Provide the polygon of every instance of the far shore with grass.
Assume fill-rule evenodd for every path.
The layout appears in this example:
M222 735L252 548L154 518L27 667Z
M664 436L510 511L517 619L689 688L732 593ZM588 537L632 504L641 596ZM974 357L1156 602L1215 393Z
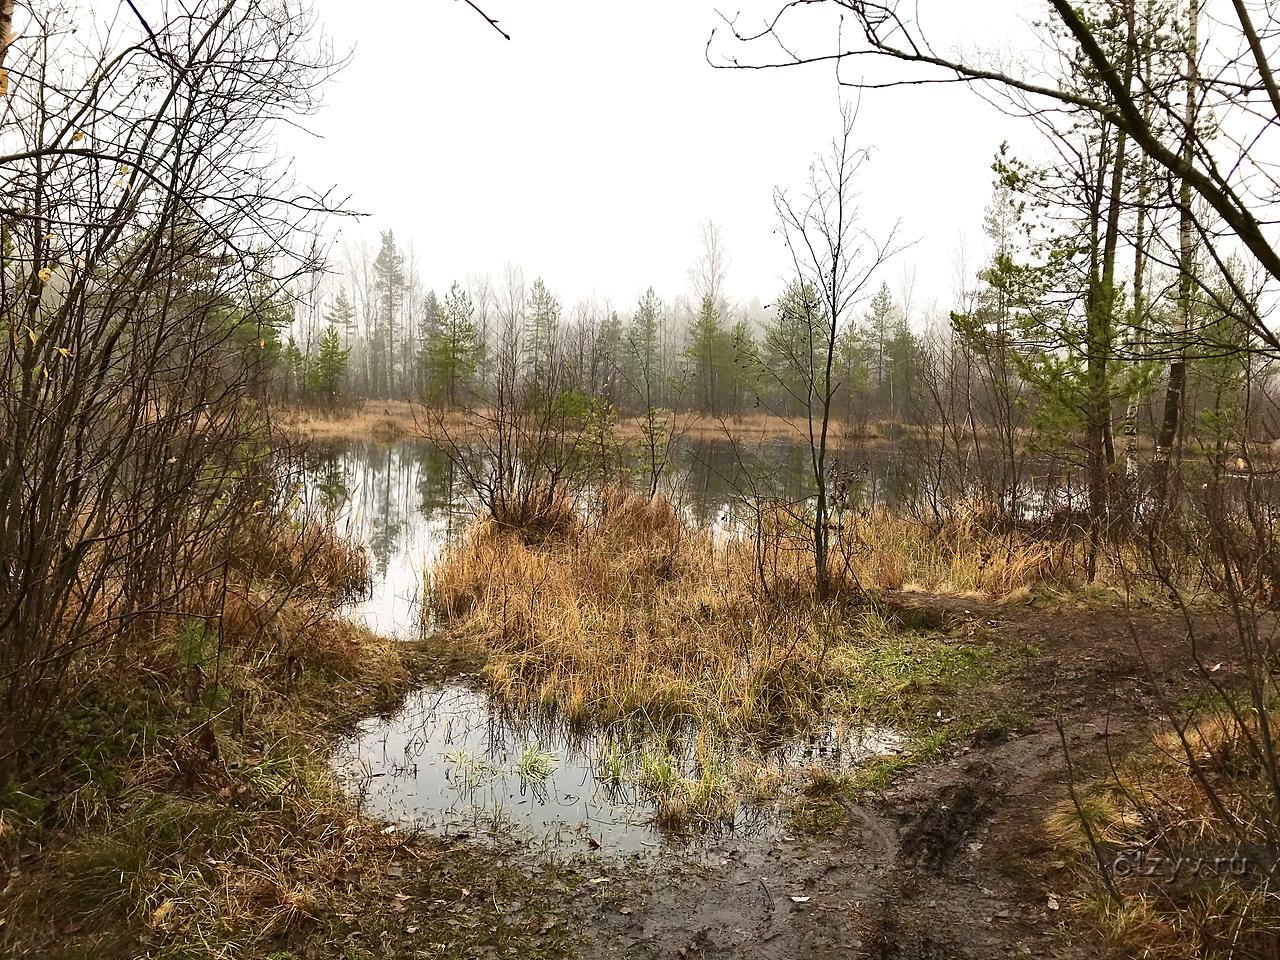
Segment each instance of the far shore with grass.
M335 408L291 407L277 417L276 428L283 436L320 440L355 440L393 443L408 437L435 435L442 423L453 439L463 440L485 429L483 409L472 415L463 410L442 410L411 401L365 399L353 405ZM785 416L764 412L723 416L679 412L662 414L670 435L695 440L733 438L750 444L765 440L807 440L807 422L802 416ZM886 421L838 424L833 435L836 442L885 443L901 440L914 434L912 425ZM613 430L620 440L637 440L645 434L645 417L622 415Z

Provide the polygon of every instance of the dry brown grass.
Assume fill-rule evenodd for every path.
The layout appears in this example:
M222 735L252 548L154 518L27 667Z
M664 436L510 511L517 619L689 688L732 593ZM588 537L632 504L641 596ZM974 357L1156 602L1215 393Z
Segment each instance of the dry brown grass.
M936 527L881 507L851 523L839 542L860 581L882 590L915 590L933 593L976 594L989 599L1006 600L1038 587L1067 589L1081 582L1084 560L1082 543L1068 539L1051 541L1018 531L993 531L983 523L980 509L959 510Z
M409 436L430 436L440 428L439 418L454 440L474 439L491 419L484 409L473 416L462 410L440 411L416 402L399 400L364 400L351 407L333 410L289 409L276 420L276 429L287 436L325 440L346 439L392 443ZM722 418L688 412L663 412L666 429L676 436L708 440L731 436L746 443L782 439L807 442L807 425L803 419L759 412ZM874 422L865 424L835 424L832 437L837 445L848 442L869 443L897 441L912 430L898 423ZM641 417L621 417L614 431L619 440L630 441L644 437L645 420Z
M327 619L280 649L225 638L220 654L221 686L198 691L198 702L164 717L153 735L140 728L135 695L116 689L123 702L109 710L130 738L112 748L121 752L73 769L75 787L47 805L43 816L20 825L25 836L39 830L44 854L26 865L0 910L9 922L0 931L0 950L15 956L132 956L141 942L166 955L266 956L279 943L320 933L340 915L362 911L381 885L379 865L388 862L398 841L358 815L336 784L327 762L329 737L346 711L366 711L406 688L409 676L401 650L362 629ZM175 670L159 649L146 667L153 680ZM304 611L288 610L284 616L311 619ZM360 877L358 887L342 878Z
M612 488L563 536L531 542L489 520L479 522L443 555L431 573L428 595L449 639L489 651L488 678L496 694L519 702L557 705L571 720L608 720L643 715L652 720L689 720L718 729L741 730L804 725L868 684L867 659L893 641L899 629L859 592L848 575L839 576L831 597L815 596L812 556L784 545L770 554L762 576L754 541L742 537L715 544L709 532L691 529L662 496L650 499ZM860 576L878 569L889 539L863 544L853 563ZM1018 570L1025 578L1043 574L1044 568L1028 562ZM1001 567L999 587L1007 586L1011 574Z
M91 665L94 672L51 730L40 768L27 783L0 784L0 860L14 871L0 901L0 954L33 957L231 956L259 957L301 937L320 936L342 915L362 911L381 886L378 864L387 863L398 840L358 816L335 782L328 760L331 738L341 725L405 692L412 678L404 647L332 615L338 597L363 570L363 557L321 525L286 526L296 534L288 543L245 540L246 552L224 585L202 584L174 604L186 615L166 617ZM39 858L15 855L38 846Z
M1068 907L1095 928L1108 956L1138 956L1172 960L1225 957L1273 957L1280 940L1280 894L1273 889L1267 850L1275 850L1274 790L1257 760L1258 719L1251 715L1242 725L1222 710L1192 718L1181 737L1171 730L1158 734L1148 745L1124 758L1107 774L1077 786L1079 805L1064 802L1052 811L1046 823L1046 836L1072 866L1075 886ZM1108 892L1099 873L1098 858L1108 863L1116 896Z
M620 491L608 491L598 510L568 537L531 544L488 520L480 523L434 567L431 585L432 602L455 639L464 639L495 652L488 667L490 683L500 694L518 700L557 704L571 719L620 717L646 713L651 719L714 718L729 726L749 725L755 717L778 714L767 705L785 698L798 710L820 698L823 682L816 674L823 653L810 635L810 616L831 617L831 608L762 605L736 556L717 554L706 534L689 531L664 498L649 500Z
M362 546L337 536L331 522L312 517L297 519L287 514L255 517L241 527L230 551L235 568L245 582L263 585L303 585L327 598L343 598L359 593L369 578L369 557Z
M286 436L332 440L337 439L372 440L385 443L393 443L407 436L418 435L431 419L427 408L420 404L399 400L364 400L351 407L331 410L316 410L304 408L287 409L274 423L275 429ZM459 416L455 422L460 431L467 426L465 417Z

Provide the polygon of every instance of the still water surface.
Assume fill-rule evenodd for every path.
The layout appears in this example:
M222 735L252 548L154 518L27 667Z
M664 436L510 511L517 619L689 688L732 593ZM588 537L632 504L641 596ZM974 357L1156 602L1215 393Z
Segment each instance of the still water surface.
M413 693L394 715L369 717L337 749L334 760L342 780L370 813L390 821L418 826L443 835L506 836L537 845L628 853L687 843L690 835L664 832L656 826L653 796L637 786L642 765L659 761L681 777L699 778L706 764L691 730L575 729L553 713L517 713L495 701L471 678L426 687ZM355 442L312 449L304 489L312 504L335 515L340 532L367 546L373 562L369 593L345 612L383 634L410 640L420 636L424 578L432 562L476 513L469 492L446 454L426 441L408 440L393 446ZM692 522L713 526L732 523L735 500L746 487L745 470L776 496L801 497L805 492L808 450L799 444L775 441L752 451L746 464L728 443L690 443L679 449L668 492ZM903 741L893 730L830 726L798 742L765 746L742 743L715 765L754 764L785 782L816 763L839 771L900 750ZM852 498L862 505L891 502L912 494L893 450L875 450L858 458ZM715 833L757 834L784 829L774 801L757 804L744 799L734 803L729 817L715 825Z
M362 441L316 446L309 452L304 489L311 506L336 515L339 533L365 545L373 561L369 595L349 607L347 614L385 635L411 640L419 635L424 576L449 539L461 532L476 511L463 479L442 449L426 441L409 439L392 446ZM773 496L797 498L807 494L808 448L796 442L771 441L744 454L724 441L690 442L678 447L666 491L694 525L717 526L731 522L740 497L752 487ZM847 456L853 478L851 500L859 505L894 504L914 495L917 482L909 475L904 458L893 448L874 448Z
M645 763L656 763L696 781L709 763L722 777L734 762L767 772L784 790L815 765L839 772L903 750L904 740L894 731L879 727L829 726L801 739L769 748L742 742L732 753L699 757L696 735L689 731L661 733L622 728L575 730L550 713L517 714L494 703L481 689L457 681L416 690L394 716L368 718L337 750L336 762L343 779L368 812L384 820L418 826L440 835L502 838L556 850L602 850L611 854L651 851L730 834L751 837L781 833L785 825L775 799L736 799L725 818L665 832L656 825L657 802L642 786Z

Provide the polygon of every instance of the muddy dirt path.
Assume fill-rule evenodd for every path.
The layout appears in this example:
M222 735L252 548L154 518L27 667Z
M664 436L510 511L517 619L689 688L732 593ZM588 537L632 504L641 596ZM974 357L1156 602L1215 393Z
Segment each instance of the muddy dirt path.
M973 601L914 596L903 602L943 609L963 622L976 641L1037 644L1042 654L992 692L1034 719L1019 731L995 731L943 761L906 772L883 796L861 806L846 802L847 823L826 835L728 843L709 849L697 861L620 867L606 894L588 896L576 921L588 938L584 956L604 958L903 958L907 960L1009 956L1092 957L1087 939L1068 928L1057 910L1054 883L1059 868L1041 835L1045 813L1068 798L1065 739L1075 764L1093 762L1139 734L1162 712L1151 678L1177 691L1187 674L1185 630L1175 614L1128 615L1123 611L1048 611L977 604Z

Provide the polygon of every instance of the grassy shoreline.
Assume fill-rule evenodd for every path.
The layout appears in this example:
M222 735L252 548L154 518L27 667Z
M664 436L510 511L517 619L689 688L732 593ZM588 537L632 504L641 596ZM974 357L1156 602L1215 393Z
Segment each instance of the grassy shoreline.
M762 584L748 542L713 543L708 535L690 528L665 499L607 489L594 514L568 516L555 534L529 542L517 532L482 521L442 555L431 573L430 601L448 642L486 651L485 680L495 698L526 708L553 708L570 723L679 730L697 742L696 769L681 772L679 758L649 754L611 758L614 776L635 782L657 805L659 821L669 826L717 819L733 808L735 796L758 796L763 786L739 768L732 744L738 741L782 742L828 723L893 727L905 736L904 748L829 786L861 797L916 761L935 758L985 727L1006 723L975 695L1027 651L996 650L950 632L946 620L925 609L847 589L822 599L813 594L802 557L788 553ZM812 779L830 781L829 771L813 769Z
M496 698L556 710L572 723L682 725L696 734L696 767L690 771L663 754L613 758L617 772L654 804L658 823L679 830L717 823L741 801L783 804L794 829L821 834L844 822L849 803L870 803L914 767L958 755L992 733L1021 728L1017 693L1000 687L1038 652L1010 640L998 645L952 625L940 601L911 600L911 591L981 596L991 606L1044 597L1082 597L1074 548L987 535L971 520L930 532L887 514L871 514L849 529L845 568L833 596L815 596L811 560L779 539L763 566L755 537L714 541L664 501L611 488L586 512L573 509L537 539L483 522L443 553L428 593L443 628L429 644L396 644L335 616L338 594L362 573L360 553L320 529L287 548L263 536L243 543L232 591L220 601L217 636L189 621L167 624L130 645L127 658L98 660L37 765L0 790L0 952L17 957L345 957L465 957L486 946L537 958L571 956L581 936L563 918L584 881L570 868L403 832L363 816L339 787L330 764L333 743L355 719L389 708L417 684L478 668ZM1196 888L1174 909L1135 883L1120 904L1098 893L1074 808L1052 809L1045 829L1078 879L1062 896L1066 910L1117 948L1146 941L1156 956L1183 956L1187 918L1247 908L1269 936L1270 900L1250 901L1239 887ZM814 765L787 784L734 758L734 740L788 737L834 719L901 730L905 748L844 773ZM1089 827L1115 845L1143 843L1141 812L1105 771L1083 788ZM1120 770L1130 781L1174 798L1208 832L1215 826L1167 742ZM1217 765L1242 754L1228 724L1196 746ZM272 602L281 581L289 585L283 604Z

